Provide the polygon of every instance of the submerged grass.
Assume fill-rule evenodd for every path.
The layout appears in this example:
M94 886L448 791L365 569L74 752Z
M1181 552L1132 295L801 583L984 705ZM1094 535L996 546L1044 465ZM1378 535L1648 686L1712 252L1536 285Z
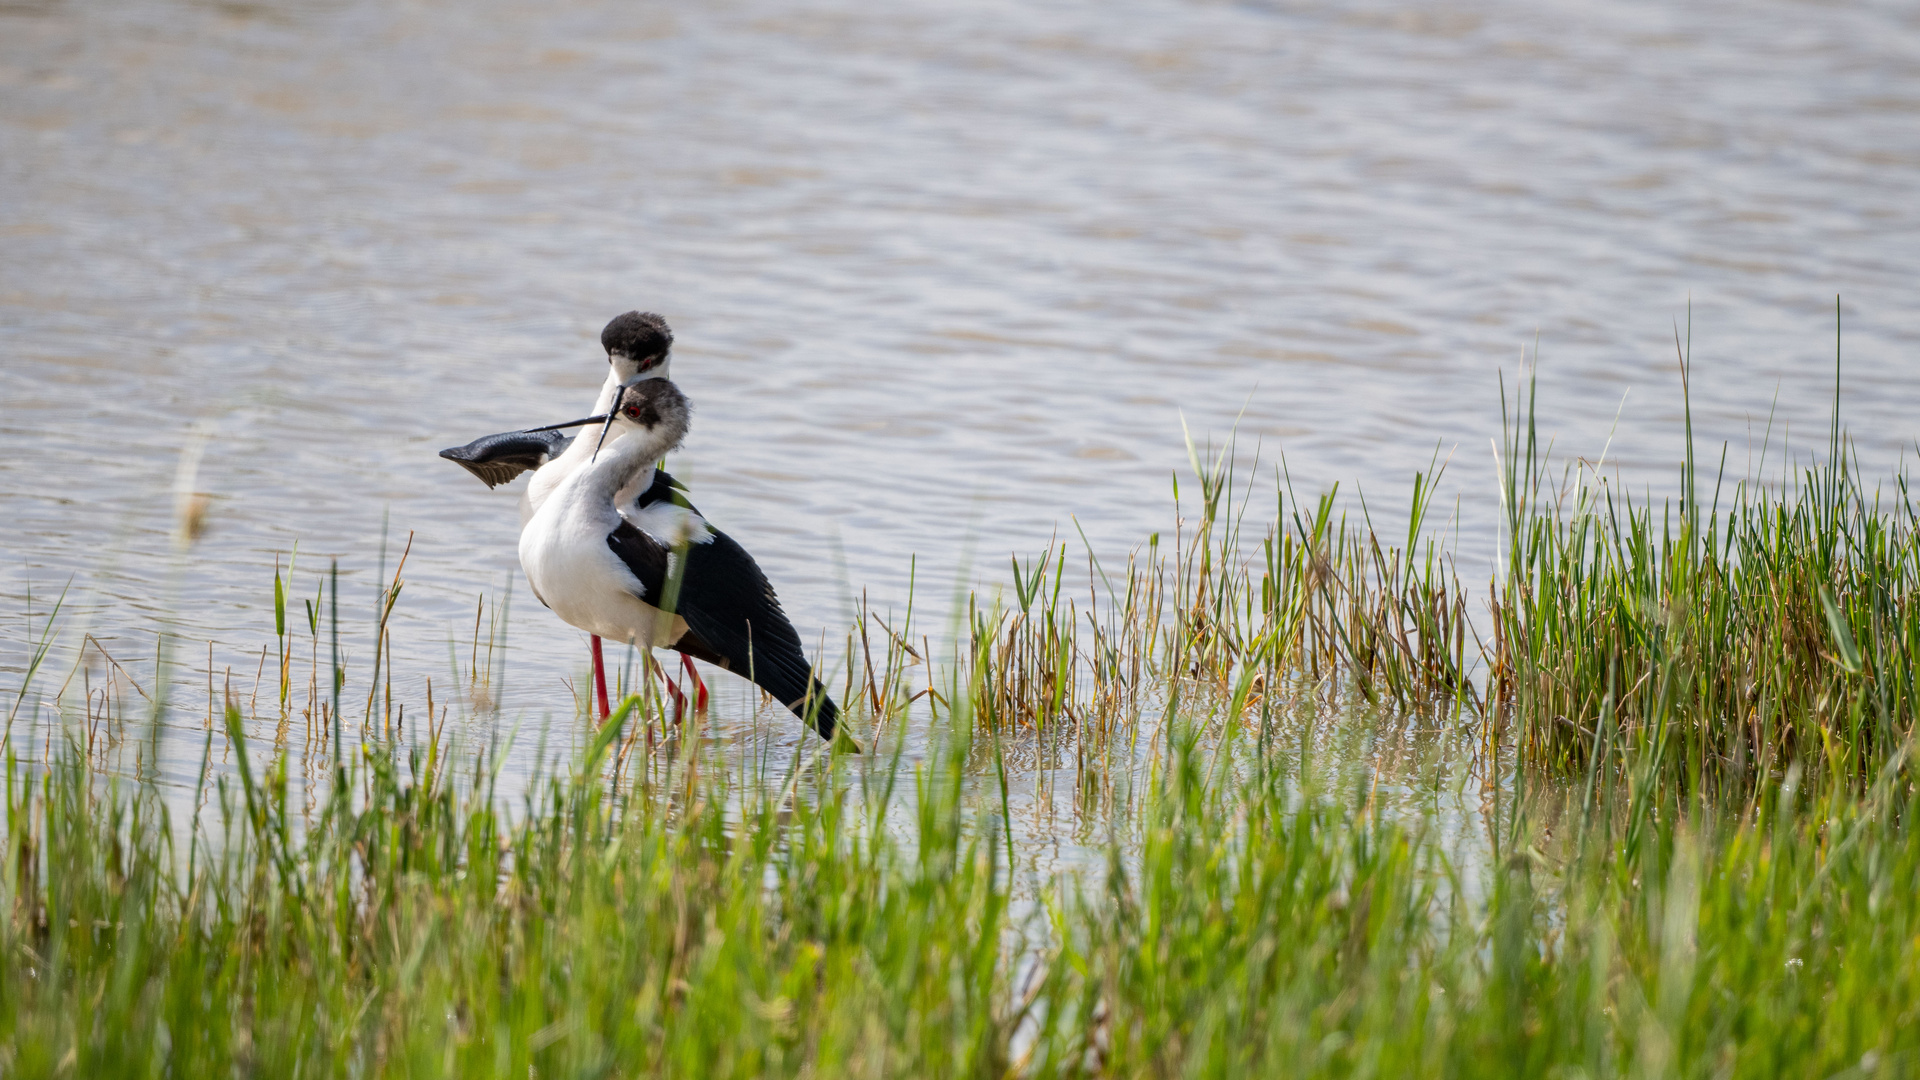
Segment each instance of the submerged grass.
M913 621L866 613L848 638L842 700L876 755L797 757L776 774L669 728L650 679L557 771L510 800L497 789L498 751L459 747L447 715L496 718L503 614L475 610L474 641L418 724L394 697L389 617L403 589L398 567L380 594L370 677L351 687L339 660L336 575L297 610L278 571L267 701L211 684L199 783L188 807L156 783L164 676L124 719L113 682L56 713L37 761L7 753L0 926L0 1076L398 1076L1903 1076L1920 1072L1920 797L1911 766L1916 521L1904 489L1883 504L1863 491L1836 424L1828 458L1777 489L1746 482L1703 498L1690 450L1678 504L1636 502L1584 472L1551 484L1529 397L1503 448L1511 544L1482 610L1425 524L1439 469L1417 476L1404 539L1277 487L1271 516L1256 517L1229 455L1193 457L1199 497L1123 565L1070 568L1066 545L1013 565L1009 589L963 603L946 657ZM1456 748L1391 774L1337 765L1313 750L1327 710ZM1012 834L1014 771L1051 807L1063 782L1087 864L1076 874L1047 873ZM1442 810L1446 791L1484 800L1477 814ZM29 679L49 656L52 616L34 645ZM112 745L137 747L130 776Z

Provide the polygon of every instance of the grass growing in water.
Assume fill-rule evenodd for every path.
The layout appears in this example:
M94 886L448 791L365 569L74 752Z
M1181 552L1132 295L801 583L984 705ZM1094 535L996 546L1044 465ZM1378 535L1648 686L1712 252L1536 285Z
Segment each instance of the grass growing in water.
M1525 415L1510 423L1503 455L1509 538L1505 572L1494 599L1489 691L1501 719L1517 718L1528 757L1557 770L1624 775L1634 762L1695 789L1751 794L1799 761L1815 786L1859 787L1870 782L1913 733L1920 632L1920 518L1901 474L1887 491L1867 491L1840 424L1837 356L1834 410L1825 460L1797 470L1786 466L1777 488L1749 479L1726 484L1723 455L1709 487L1695 458L1690 409L1678 501L1634 497L1585 468L1553 485L1535 427L1533 390L1526 392ZM1682 390L1689 370L1681 354Z
M999 830L963 807L964 744L909 773L851 774L844 759L779 790L744 789L714 769L679 799L635 793L608 778L618 721L510 820L491 798L484 766L464 775L436 755L367 755L349 767L303 828L282 766L216 786L217 824L179 850L150 788L102 783L70 752L45 772L10 762L0 973L0 1067L8 1075L740 1076L1439 1075L1902 1075L1920 1061L1920 836L1910 775L1895 767L1860 800L1831 796L1807 806L1788 783L1770 787L1749 815L1716 817L1651 796L1545 827L1510 819L1496 859L1457 864L1439 831L1374 811L1369 782L1329 783L1280 750L1287 734L1212 740L1181 724L1110 847L1108 870L1019 899Z
M1900 1076L1920 1068L1920 841L1902 667L1912 511L1866 500L1838 451L1797 490L1736 489L1730 514L1693 496L1655 537L1653 510L1583 495L1566 514L1547 500L1543 455L1510 438L1513 556L1495 591L1496 649L1480 656L1464 588L1421 529L1432 478L1420 479L1404 547L1340 517L1331 498L1298 510L1281 500L1264 536L1244 533L1224 457L1201 469L1198 516L1118 569L1090 564L1085 596L1068 592L1064 552L1017 565L1011 603L970 605L953 662L934 666L910 626L863 620L842 697L885 735L915 715L939 736L925 761L811 761L774 785L691 753L650 753L658 701L631 699L571 765L509 809L496 794L491 760L400 738L389 663L352 693L322 660L320 597L308 608L307 751L323 760L309 806L292 797L288 756L249 757L246 731L278 730L298 693L288 619L277 617L280 712L245 718L232 700L219 725L237 769L207 784L208 814L176 823L152 785L102 776L93 705L47 762L8 760L0 926L0 1075L1101 1075ZM1308 716L1329 698L1466 733L1477 758L1388 777L1314 767ZM1008 842L1005 757L1017 750L1051 775L1067 761L1104 866L1075 878L1041 878ZM1382 783L1417 792L1483 784L1489 803L1485 856L1464 854L1456 822L1388 811ZM1517 802L1502 788L1497 726L1473 723L1499 709L1535 757L1584 772ZM364 751L342 755L338 700L358 713ZM998 772L1003 797L982 810L969 780ZM484 712L480 659L477 629L466 700Z

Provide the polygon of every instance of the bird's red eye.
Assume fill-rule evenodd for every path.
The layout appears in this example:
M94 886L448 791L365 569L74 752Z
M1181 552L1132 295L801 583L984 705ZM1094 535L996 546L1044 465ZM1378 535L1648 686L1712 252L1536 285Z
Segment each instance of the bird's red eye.
M628 406L622 411L627 418L638 421L640 418L641 409L637 406Z

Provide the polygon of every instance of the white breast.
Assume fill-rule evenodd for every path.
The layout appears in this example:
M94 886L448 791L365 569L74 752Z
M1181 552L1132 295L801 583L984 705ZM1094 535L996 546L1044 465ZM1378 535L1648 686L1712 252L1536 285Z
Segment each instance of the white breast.
M563 488L540 505L522 532L519 545L522 565L536 596L569 625L616 642L631 642L641 646L669 645L685 632L684 620L666 614L639 599L640 582L607 544L607 536L617 522L610 505L602 509L580 505L570 489Z
M563 455L549 461L531 474L522 490L519 506L521 522L524 529L550 497L555 492L571 477L581 462L579 458Z

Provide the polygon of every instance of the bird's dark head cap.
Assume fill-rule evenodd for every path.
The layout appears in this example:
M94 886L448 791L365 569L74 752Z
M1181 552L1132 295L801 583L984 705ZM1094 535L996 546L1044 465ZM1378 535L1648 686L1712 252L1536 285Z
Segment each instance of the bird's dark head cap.
M601 335L601 342L609 357L623 357L647 367L664 360L673 343L673 333L662 316L654 313L631 311L616 317L607 324Z
M671 419L684 424L691 405L682 391L671 381L664 379L645 379L627 385L623 389L617 405L618 414L628 421L651 428Z

